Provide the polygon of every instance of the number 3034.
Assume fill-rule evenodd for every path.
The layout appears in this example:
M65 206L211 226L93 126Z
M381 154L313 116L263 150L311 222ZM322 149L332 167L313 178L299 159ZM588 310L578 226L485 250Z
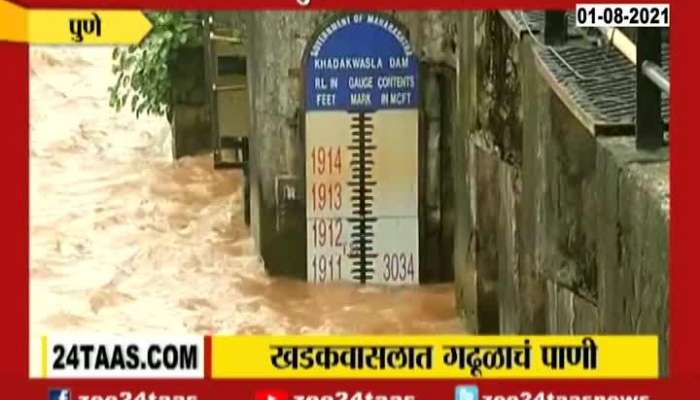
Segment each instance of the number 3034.
M398 253L388 253L381 256L381 261L383 268L383 277L385 281L396 281L415 280L415 258L413 253L405 253L402 252Z

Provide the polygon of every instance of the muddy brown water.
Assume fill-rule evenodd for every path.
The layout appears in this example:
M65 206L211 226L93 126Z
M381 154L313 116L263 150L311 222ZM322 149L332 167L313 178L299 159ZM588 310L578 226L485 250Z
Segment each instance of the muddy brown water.
M243 220L241 202L241 175L234 171L214 171L209 155L172 160L167 122L158 116L137 119L127 111L118 113L109 108L107 88L112 82L110 48L36 48L31 49L30 226L30 314L32 335L74 332L168 334L191 333L199 334L452 333L465 331L455 313L453 286L448 284L403 288L370 287L349 284L319 285L267 276Z

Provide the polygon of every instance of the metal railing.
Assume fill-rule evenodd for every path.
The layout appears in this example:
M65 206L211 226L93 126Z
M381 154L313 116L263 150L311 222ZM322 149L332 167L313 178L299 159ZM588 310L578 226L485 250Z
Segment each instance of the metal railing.
M636 145L638 149L653 150L665 146L664 134L665 124L662 113L662 92L670 96L670 83L667 74L661 67L662 49L661 28L638 28L636 44L630 40L620 31L614 28L598 28L608 41L636 66L636 116L635 123ZM567 40L568 29L566 11L545 11L544 41L546 45L551 46L564 45Z
M210 115L214 164L214 168L232 168L243 169L247 175L248 159L248 137L237 137L223 136L221 123L219 117L219 97L222 92L237 91L245 91L247 86L238 84L224 85L217 85L216 80L220 73L218 66L219 55L217 54L215 42L223 42L231 44L242 44L240 38L226 36L218 34L213 30L217 27L212 14L208 14L202 19L205 72L205 83ZM233 160L224 160L223 150L227 150L229 154L233 156Z
M661 109L662 91L670 95L670 84L668 78L661 68L661 28L638 28L637 34L636 53L637 94L636 99L637 104L636 115L636 143L638 148L653 150L664 146L664 123Z

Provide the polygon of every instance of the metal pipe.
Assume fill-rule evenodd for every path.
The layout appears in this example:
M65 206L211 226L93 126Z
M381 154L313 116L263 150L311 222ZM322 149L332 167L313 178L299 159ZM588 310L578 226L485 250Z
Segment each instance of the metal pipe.
M609 42L613 45L627 58L634 64L637 65L637 57L636 44L632 41L619 29L606 27L597 28L602 32ZM645 76L651 80L658 87L666 93L670 95L670 82L665 72L656 64L647 60L642 63L642 70Z
M239 38L229 37L217 35L215 33L211 32L209 36L211 40L226 42L233 44L241 44L242 42Z
M647 76L643 65L647 62L657 65L661 63L661 31L657 28L640 28L637 32L638 43L636 47L637 54L636 77L636 145L638 149L654 150L664 146L663 136L664 128L664 122L661 110L662 104L661 89L658 84Z
M653 83L667 94L670 95L670 83L665 73L659 66L652 62L647 60L643 62L642 67L642 71L646 77L650 79Z
M212 89L214 92L231 91L242 91L246 90L246 85L237 85L219 86L215 85L217 84L212 84Z
M637 62L636 57L636 47L635 43L631 40L621 31L619 29L606 27L599 27L598 29L602 32L608 41L614 46L627 58L634 64L636 65Z

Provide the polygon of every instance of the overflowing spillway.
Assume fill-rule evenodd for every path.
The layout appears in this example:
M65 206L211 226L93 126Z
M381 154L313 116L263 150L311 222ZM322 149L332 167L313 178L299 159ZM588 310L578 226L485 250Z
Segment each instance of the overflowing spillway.
M257 255L242 216L242 177L238 172L214 170L209 154L172 161L168 123L161 117L135 117L127 111L117 113L108 106L108 86L114 82L109 48L37 48L31 49L30 225L31 327L33 335L63 332L195 334L405 333L450 333L463 331L455 313L453 285L398 287L362 286L346 283L316 285L300 281L268 277Z

